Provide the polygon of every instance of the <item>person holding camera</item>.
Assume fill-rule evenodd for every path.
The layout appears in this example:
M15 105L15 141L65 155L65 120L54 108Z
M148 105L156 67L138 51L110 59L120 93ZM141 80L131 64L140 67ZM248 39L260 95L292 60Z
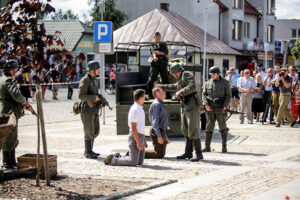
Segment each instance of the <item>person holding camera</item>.
M256 122L259 122L260 114L262 112L264 112L264 103L263 99L264 95L264 86L263 86L261 81L262 79L262 77L260 73L256 74L256 79L255 77L256 83L256 88L255 88L253 93L252 110L252 118L255 112L256 114Z
M280 73L276 80L275 85L277 87L279 86L280 89L279 106L276 122L276 127L280 127L281 122L283 118L284 115L291 124L291 128L292 127L295 125L296 121L293 117L291 113L288 111L287 107L289 103L291 100L291 92L293 80L289 75L288 77L288 69L286 68L282 68Z
M232 95L230 101L230 109L233 110L233 103L235 100L235 109L238 110L239 104L239 99L240 99L239 95L239 91L237 85L238 80L240 77L240 75L239 74L235 72L235 68L234 67L230 67L229 71L230 71L229 75L226 78L226 80L228 80L230 84L231 92Z
M270 124L274 123L274 114L272 109L270 109L270 107L271 105L272 107L272 81L276 80L272 69L270 68L267 70L267 74L265 78L262 83L265 89L264 91L264 95L263 100L264 98L264 103L266 106L264 110L264 116L262 117L262 121L265 122L268 116L269 110L270 110L270 117L269 118ZM269 105L269 107L268 106L266 105Z
M270 83L274 84L271 86L273 87L272 92L272 100L273 112L276 118L277 118L279 108L279 104L280 88L277 86L275 86L275 83L279 75L280 71L280 65L278 64L276 64L274 68L275 73L274 78L274 80Z

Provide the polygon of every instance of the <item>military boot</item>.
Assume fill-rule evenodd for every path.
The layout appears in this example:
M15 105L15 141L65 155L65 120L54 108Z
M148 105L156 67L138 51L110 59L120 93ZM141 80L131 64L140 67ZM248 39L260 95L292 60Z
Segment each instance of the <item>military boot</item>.
M91 150L93 155L97 157L100 156L100 153L95 153L93 150L94 140L91 140Z
M204 158L203 157L203 156L201 148L201 142L200 138L198 139L193 140L194 142L195 155L194 156L191 160L191 162L196 162Z
M205 143L205 148L201 151L206 152L211 152L211 146L210 148L213 133L209 132L206 132Z
M97 156L93 155L92 151L91 142L90 140L85 140L85 152L84 154L86 158L93 159L97 159Z
M17 168L16 158L15 154L15 150L16 149L10 151L10 162L12 166L12 167Z
M3 153L3 164L2 168L7 169L14 169L14 168L11 163L10 158L10 151L5 151L1 152Z
M178 159L184 159L188 158L188 159L192 158L193 154L192 155L193 149L193 140L191 140L188 138L187 137L185 149L185 153L181 155L176 157Z
M227 137L228 133L226 132L221 132L222 142L222 153L227 153Z

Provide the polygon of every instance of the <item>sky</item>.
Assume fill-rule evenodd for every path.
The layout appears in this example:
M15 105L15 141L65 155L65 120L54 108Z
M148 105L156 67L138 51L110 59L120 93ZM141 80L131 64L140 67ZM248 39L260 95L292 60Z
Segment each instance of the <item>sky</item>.
M71 9L76 15L77 13L80 18L80 20L84 22L85 20L83 16L85 13L89 18L89 10L92 8L87 4L88 0L51 0L51 5L55 7L57 9L61 9L64 11ZM278 19L300 19L300 0L276 0L276 15Z

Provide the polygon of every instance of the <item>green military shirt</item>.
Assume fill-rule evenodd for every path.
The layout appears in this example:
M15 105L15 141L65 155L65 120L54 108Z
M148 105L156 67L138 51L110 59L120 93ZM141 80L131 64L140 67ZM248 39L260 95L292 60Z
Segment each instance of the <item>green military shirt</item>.
M91 75L87 74L81 79L79 86L79 98L82 102L81 112L97 113L98 112L98 108L94 106L95 107L90 108L87 103L88 102L89 102L95 103L96 99L97 94L98 96L98 86L96 77L92 77Z
M11 110L15 114L16 118L20 118L22 113L21 112L23 108L23 104L26 100L24 96L22 95L20 90L18 86L13 82L11 74L10 74L6 72L1 78L0 76L0 113L3 114L8 114Z
M231 97L231 91L229 82L225 79L220 76L217 80L213 80L212 78L208 81L205 84L203 89L202 96L203 105L208 105L217 108L221 108L228 107Z
M158 60L156 63L152 63L155 64L157 63L158 65L160 64L167 65L168 63L168 49L167 44L163 42L158 42L160 43L155 43L151 44L150 48L151 56L152 56L155 51L163 52L165 54L164 56L160 55L157 56Z
M183 71L177 82L174 84L163 85L163 89L169 91L176 91L181 93L181 96L185 97L186 96L195 93L194 97L191 97L187 105L185 104L181 101L181 104L182 106L185 110L186 111L190 110L201 105L200 99L197 93L196 86L196 84L194 76L192 73L187 71Z

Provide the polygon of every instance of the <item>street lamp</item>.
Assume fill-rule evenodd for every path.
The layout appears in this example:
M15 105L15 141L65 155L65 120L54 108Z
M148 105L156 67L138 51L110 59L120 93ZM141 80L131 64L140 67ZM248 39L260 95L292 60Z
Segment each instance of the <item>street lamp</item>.
M204 86L206 75L206 51L207 35L207 14L208 8L214 5L215 4L209 4L207 5L209 6L205 7L204 12L204 42L203 57L203 84ZM200 3L200 0L197 0L198 3ZM215 2L215 0L212 1Z

